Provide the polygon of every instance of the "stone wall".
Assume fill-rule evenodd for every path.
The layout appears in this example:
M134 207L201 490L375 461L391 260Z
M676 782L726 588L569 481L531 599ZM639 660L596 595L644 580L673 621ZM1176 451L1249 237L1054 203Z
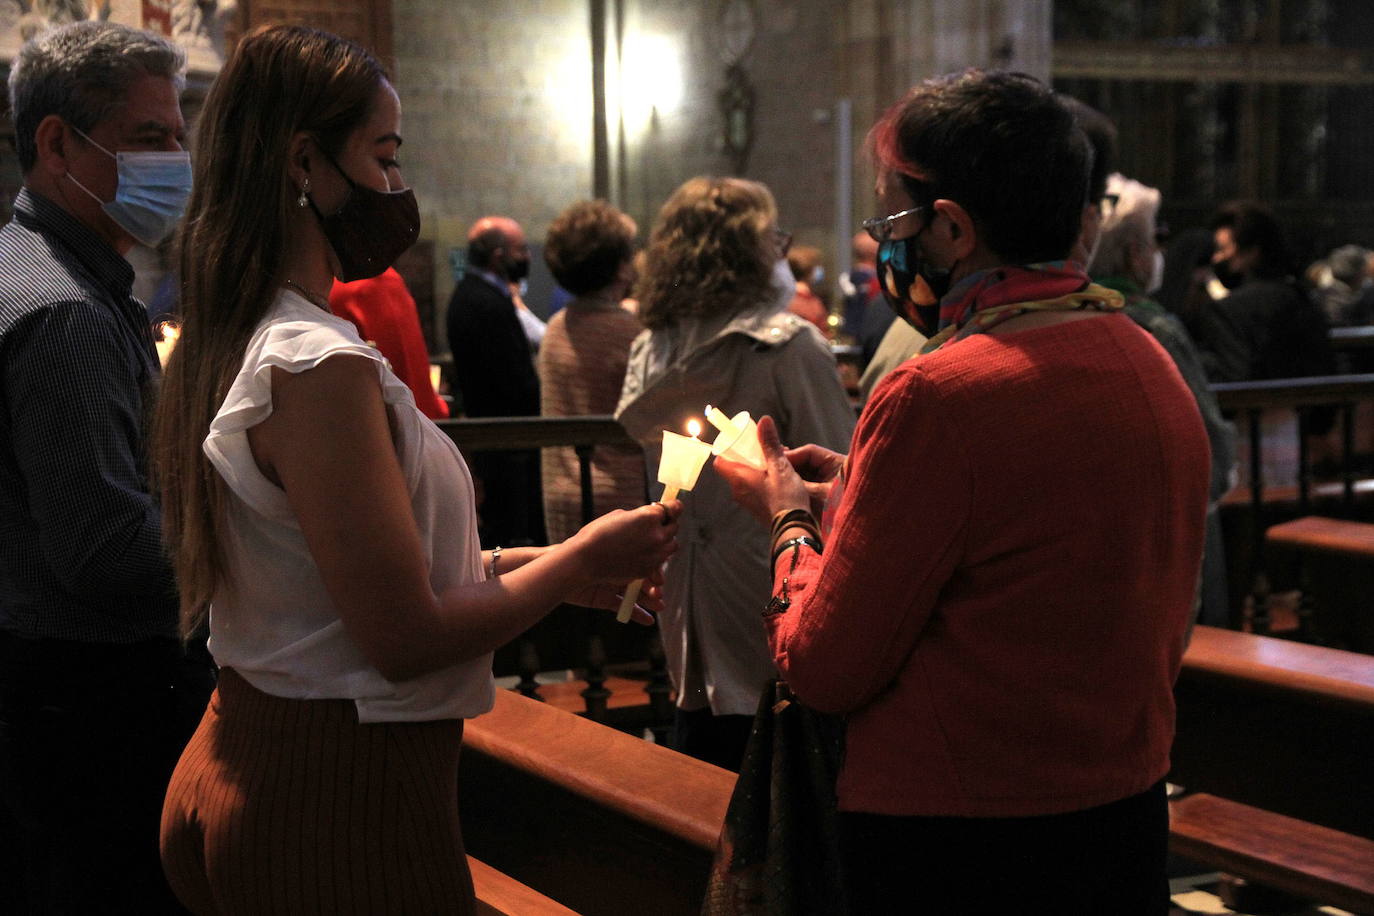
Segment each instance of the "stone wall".
M529 226L533 238L564 204L590 193L590 70L586 3L575 0L508 0L495 15L487 4L453 3L448 0L394 0L392 10L396 84L403 104L402 170L415 189L422 210L423 236L434 242L436 326L443 328L443 311L453 284L448 251L464 245L467 226L486 213L510 214ZM447 346L441 331L435 343L441 351Z
M734 161L725 148L720 94L726 86L726 67L738 56L753 94L752 148L741 174L767 183L778 199L781 225L827 254L827 272L834 277L848 227L871 213L872 175L862 151L864 133L876 114L916 79L951 68L1007 62L1033 72L1048 72L1050 0L1014 4L1003 0L735 0L606 0L609 197L638 220L645 235L666 196L692 175L733 173ZM516 216L535 242L562 207L593 192L591 6L584 0L510 0L495 17L477 5L437 0L392 0L397 82L404 106L405 169L423 206L426 237L435 242L436 317L439 328L452 281L448 251L462 247L466 226L486 212ZM836 218L841 99L850 99L848 213ZM740 10L753 10L752 39L741 24Z
M914 81L935 72L971 64L1007 63L1035 72L1049 69L1049 0L605 0L610 198L637 219L645 236L661 204L681 182L697 174L734 174L736 161L725 148L725 120L720 101L728 65L738 59L753 99L752 145L740 174L768 183L778 200L781 226L825 252L830 277L843 267L848 229L871 212L872 177L861 144L876 114ZM402 164L422 206L424 238L433 245L435 325L440 330L453 281L450 251L464 248L467 225L485 213L506 213L520 220L535 243L561 208L593 193L591 10L598 5L586 0L508 0L499 7L451 0L391 0L391 52L404 110ZM7 149L0 151L0 191L17 191L18 174ZM187 104L192 118L207 78L202 77ZM850 168L842 170L839 146L846 135ZM840 100L850 101L847 132L841 121ZM434 342L439 353L447 347L441 330ZM836 200L846 178L850 194ZM350 10L352 0L333 0Z

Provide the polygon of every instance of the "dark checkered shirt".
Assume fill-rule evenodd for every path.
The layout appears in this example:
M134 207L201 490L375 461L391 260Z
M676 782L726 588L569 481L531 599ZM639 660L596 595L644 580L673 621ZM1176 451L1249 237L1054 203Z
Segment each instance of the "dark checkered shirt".
M133 268L111 246L54 203L24 188L15 200L13 220L0 231L0 518L0 628L19 636L108 643L127 643L175 633L176 599L171 569L161 543L159 510L149 492L143 441L159 367L144 307L132 294Z

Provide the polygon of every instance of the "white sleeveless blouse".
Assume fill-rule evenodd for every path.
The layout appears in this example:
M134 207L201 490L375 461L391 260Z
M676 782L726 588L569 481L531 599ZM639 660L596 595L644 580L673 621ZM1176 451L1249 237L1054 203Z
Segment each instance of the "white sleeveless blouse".
M227 586L214 596L210 613L210 650L219 665L233 668L254 686L271 695L295 699L344 698L355 700L360 723L469 718L489 710L495 701L490 654L404 682L390 682L371 666L346 631L325 589L284 491L261 474L250 451L246 431L272 414L271 368L302 372L337 354L359 355L375 361L394 431L397 451L430 570L430 584L437 596L449 587L483 579L473 487L468 469L454 444L415 407L412 394L376 349L363 343L352 323L326 312L291 291L283 291L248 343L243 365L213 422L203 448L229 489L226 526Z

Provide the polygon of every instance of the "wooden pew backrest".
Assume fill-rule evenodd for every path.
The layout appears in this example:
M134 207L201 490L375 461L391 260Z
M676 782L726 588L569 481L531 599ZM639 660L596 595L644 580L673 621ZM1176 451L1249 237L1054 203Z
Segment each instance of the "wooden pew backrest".
M478 916L577 916L576 912L556 902L475 858L468 856L468 863L472 875L476 897Z
M1175 853L1287 892L1363 914L1374 913L1374 841L1347 834L1210 795L1197 793L1170 803L1170 847Z
M1170 780L1193 791L1204 792L1374 840L1374 665L1374 656L1342 651L1198 625L1186 654L1176 690L1178 726L1173 748Z
M734 781L734 774L508 691L498 691L495 710L466 724L460 774L460 810L468 853L580 913L697 913L705 891L705 881Z

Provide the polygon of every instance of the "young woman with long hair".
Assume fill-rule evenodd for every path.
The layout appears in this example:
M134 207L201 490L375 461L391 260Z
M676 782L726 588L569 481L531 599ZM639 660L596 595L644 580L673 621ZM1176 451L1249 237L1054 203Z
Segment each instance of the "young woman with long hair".
M181 241L183 334L167 369L157 421L155 459L168 536L181 587L183 633L194 633L208 617L210 648L221 668L219 687L173 777L163 815L163 863L181 900L197 912L471 912L473 901L455 803L462 720L488 710L494 697L489 655L564 600L612 607L617 584L654 573L674 548L676 503L605 515L557 547L480 552L468 469L448 438L419 413L408 390L347 322L328 312L331 281L374 276L390 265L418 234L418 210L399 173L400 105L377 60L351 42L301 26L255 30L240 42L207 97L195 138L196 183ZM655 587L645 605L660 607Z

